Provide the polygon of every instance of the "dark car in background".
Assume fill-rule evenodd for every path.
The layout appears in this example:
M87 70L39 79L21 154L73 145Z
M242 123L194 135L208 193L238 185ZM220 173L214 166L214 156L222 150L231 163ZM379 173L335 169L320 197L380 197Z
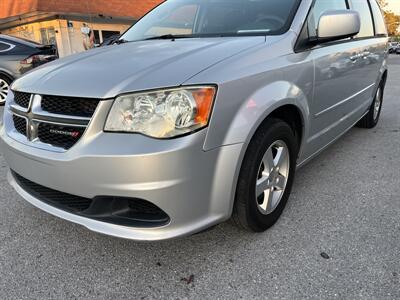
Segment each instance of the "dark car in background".
M108 46L113 44L117 42L119 39L121 35L119 34L115 34L108 38L104 39L104 41L99 45L100 47L104 46Z
M397 53L396 52L396 51L398 47L398 43L392 42L390 43L389 44L389 54Z
M11 84L15 80L28 71L43 64L54 60L58 58L57 50L55 46L51 45L43 45L35 42L0 34L0 105L4 104Z

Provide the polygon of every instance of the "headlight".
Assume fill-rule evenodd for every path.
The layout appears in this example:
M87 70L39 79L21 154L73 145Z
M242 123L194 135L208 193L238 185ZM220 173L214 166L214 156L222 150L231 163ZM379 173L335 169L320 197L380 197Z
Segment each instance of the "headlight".
M105 131L139 133L156 138L171 138L191 132L207 126L211 112L216 92L216 87L205 87L188 87L155 91L151 92L130 94L121 96L116 99L111 109L106 122Z

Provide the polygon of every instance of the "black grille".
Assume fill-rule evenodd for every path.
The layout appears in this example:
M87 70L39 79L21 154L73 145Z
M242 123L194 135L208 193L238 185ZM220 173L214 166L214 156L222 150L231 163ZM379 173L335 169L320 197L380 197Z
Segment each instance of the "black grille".
M29 106L29 105L31 94L27 93L19 92L14 92L14 102L20 106L24 108L28 108Z
M13 115L13 120L15 128L19 133L25 136L27 135L26 128L27 130L27 123L26 119L15 115Z
M65 97L59 96L46 96L42 96L42 103L41 105L43 110L51 113L82 117L92 117L98 105L99 100L95 99L83 98Z
M38 136L39 140L43 143L49 144L53 146L62 148L67 150L71 148L82 136L86 128L60 125L47 123L40 123L38 127Z
M35 183L12 171L13 176L18 183L25 191L44 203L62 210L96 220L119 225L141 227L155 227L167 224L170 220L169 216L163 211L155 205L148 201L140 199L102 196L90 199L69 194L51 189Z
M13 173L13 177L17 180L19 184L25 191L44 202L52 206L76 213L81 212L89 208L93 200L61 192L42 186L31 181L25 178L14 172Z

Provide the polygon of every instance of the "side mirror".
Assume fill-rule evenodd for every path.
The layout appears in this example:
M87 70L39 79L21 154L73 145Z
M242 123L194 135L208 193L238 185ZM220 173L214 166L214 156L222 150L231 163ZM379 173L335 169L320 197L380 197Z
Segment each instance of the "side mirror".
M347 38L352 37L358 34L360 30L361 24L359 13L353 10L330 10L323 13L319 20L317 31L317 40L314 42L320 43L324 43L343 39Z

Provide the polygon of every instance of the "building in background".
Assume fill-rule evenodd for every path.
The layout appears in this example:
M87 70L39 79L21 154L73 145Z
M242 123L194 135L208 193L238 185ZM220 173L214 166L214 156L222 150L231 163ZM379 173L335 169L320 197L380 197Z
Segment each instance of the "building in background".
M163 0L0 0L0 33L28 39L44 44L56 44L60 57L84 51L83 43L86 36L82 32L82 28L88 27L93 30L96 44L100 44L107 39L123 32L143 15L157 5Z

